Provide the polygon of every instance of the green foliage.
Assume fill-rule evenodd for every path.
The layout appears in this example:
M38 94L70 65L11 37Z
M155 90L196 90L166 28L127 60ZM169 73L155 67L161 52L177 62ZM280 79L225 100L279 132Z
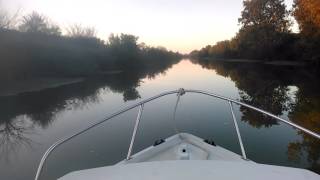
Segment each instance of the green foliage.
M140 65L138 61L139 55L139 50L137 42L138 39L139 38L133 35L124 34L118 35L110 34L107 46L110 50L111 54L115 59L116 62L118 66L123 67L130 69ZM131 66L134 65L134 67Z
M284 0L244 0L243 3L244 8L238 21L243 27L244 28L251 27L249 26L259 27L259 26L263 28L268 27L267 29L269 30L281 32L288 32L289 26L290 24L288 18L289 13L286 9L286 7L284 3Z
M156 48L140 48L137 44L138 37L132 35L122 34L119 36L112 35L107 44L95 37L79 37L57 36L52 34L48 34L40 32L20 32L13 30L8 30L4 31L0 31L0 81L9 81L30 79L38 77L84 77L100 75L107 71L121 71L125 73L129 76L133 74L137 76L158 73L163 67L167 67L177 61L180 55L171 52L164 49Z
M2 40L0 43L0 52L1 56L0 67L1 68L0 77L9 80L26 79L38 76L64 76L87 75L94 71L95 64L86 60L89 58L94 58L93 54L96 53L95 50L87 46L80 46L77 41L68 38L40 33L41 34L33 33L23 33L15 31L6 31L0 33L0 37Z
M227 58L231 58L236 56L236 47L237 45L233 42L235 42L234 40L228 41L230 40L224 40L226 41L221 41L217 42L214 46L209 46L205 47L208 48L208 56L210 56L218 58L222 58L226 57Z
M18 28L19 32L11 27L18 13L11 17L0 7L0 82L4 81L8 82L18 80L25 80L40 77L84 77L102 75L108 74L108 71L119 71L124 73L123 79L134 79L132 88L136 87L137 79L142 76L153 75L176 62L180 58L180 54L172 52L162 48L140 47L137 42L139 38L133 35L125 34L116 35L111 34L107 43L96 37L96 30L92 27L88 27L77 24L70 26L67 30L67 35L62 37L60 27L52 23L47 17L36 12L34 12L22 17L22 21ZM129 95L134 93L128 93Z
M289 12L287 11L283 0L244 0L243 2L244 8L239 19L239 22L242 26L236 36L230 40L218 42L214 46L209 45L198 51L194 51L190 54L192 57L203 58L238 58L262 60L277 60L298 61L302 61L314 64L316 68L320 68L320 1L316 0L295 0L293 14L300 26L301 32L298 34L290 32L290 22L288 19Z
M255 59L268 60L276 59L280 56L278 53L284 53L279 51L280 47L284 45L288 37L289 39L288 33L282 33L277 31L273 31L270 26L263 27L259 26L257 27L252 26L240 29L234 40L237 45L238 55L243 58Z

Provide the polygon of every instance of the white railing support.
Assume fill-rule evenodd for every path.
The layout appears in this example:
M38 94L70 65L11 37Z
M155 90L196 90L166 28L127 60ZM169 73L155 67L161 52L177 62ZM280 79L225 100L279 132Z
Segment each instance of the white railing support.
M229 100L228 102L230 107L230 109L232 116L234 124L234 126L236 130L237 135L239 144L241 149L242 157L243 159L247 160L247 158L243 143L241 135L239 129L238 125L234 112L232 104Z
M138 128L139 128L139 125L143 110L144 104L141 104L139 110L135 123L134 129L133 132L131 139L130 145L128 151L127 155L126 160L129 160L131 157L131 155L134 143Z
M127 159L130 158L133 144L134 142L136 131L137 131L142 112L144 104L159 98L165 96L178 93L179 97L180 96L186 93L194 93L201 94L213 97L229 102L229 106L230 106L233 118L241 148L243 158L246 159L246 156L242 142L238 126L234 115L233 108L231 103L233 103L256 111L269 116L291 126L300 130L320 140L320 135L299 125L287 120L281 118L273 114L263 110L247 104L222 96L208 92L199 90L187 90L180 88L179 90L169 91L160 94L147 99L125 108L119 111L112 114L106 118L100 121L96 122L85 128L67 137L60 139L48 148L41 159L36 173L35 180L39 179L44 164L46 160L53 150L62 144L67 142L73 138L99 125L110 119L115 117L128 111L139 106L140 106L139 112L136 121L134 131L134 137L132 137L129 149L130 153L128 151Z

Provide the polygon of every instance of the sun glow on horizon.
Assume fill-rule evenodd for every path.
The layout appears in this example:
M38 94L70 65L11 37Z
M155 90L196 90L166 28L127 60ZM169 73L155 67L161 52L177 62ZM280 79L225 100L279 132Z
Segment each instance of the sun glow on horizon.
M76 23L97 28L99 38L106 40L111 33L126 33L135 35L139 37L139 41L154 46L163 46L171 50L186 53L196 49L199 49L209 44L213 44L218 41L229 39L235 35L239 28L238 21L242 7L242 0L225 0L221 1L203 0L198 1L188 0L160 0L156 1L144 0L80 0L76 1L56 0L20 0L0 1L3 6L13 12L20 8L23 16L32 11L36 11L47 16L63 28ZM286 0L286 3L291 6L291 0Z

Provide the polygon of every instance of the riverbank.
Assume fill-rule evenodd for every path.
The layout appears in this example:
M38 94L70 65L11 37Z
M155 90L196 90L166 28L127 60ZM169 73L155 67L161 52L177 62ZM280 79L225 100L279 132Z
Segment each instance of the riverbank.
M251 59L233 59L215 58L200 58L202 59L212 61L220 61L227 62L244 63L257 63L270 65L281 66L305 66L308 64L304 62L289 61L283 60L264 61Z
M85 78L35 78L37 79L24 80L16 81L5 84L7 85L2 85L0 88L0 97L3 96L11 96L27 92L40 91L45 89L54 88L66 85L82 82Z
M133 71L140 72L161 68L172 64L180 60L181 55L177 52L170 51L164 48L152 47L150 46L140 47L136 36L127 34L115 35L111 35L107 42L95 37L79 37L59 36L41 33L21 32L13 30L0 31L0 82L10 82L21 79L32 78L43 78L44 76L57 77L87 77L99 75L110 75L119 73L123 71L129 72Z
M282 66L273 66L250 63L211 63L199 65L191 63L187 60L183 60L178 63L161 70L150 78L146 76L125 73L106 78L91 78L80 83L33 93L27 93L22 96L10 96L0 100L0 125L4 130L1 135L6 138L0 149L4 158L0 158L1 179L7 179L24 180L33 178L42 155L48 147L58 139L71 133L82 127L86 127L93 122L105 117L106 114L111 114L121 107L125 107L136 102L156 94L181 87L192 89L201 89L237 99L269 111L284 118L316 131L320 124L317 118L320 110L319 83L316 77L308 78L304 72L298 71L294 68ZM310 169L318 165L319 154L314 154L319 148L319 143L291 128L283 124L259 115L235 105L238 122L246 138L247 142L252 147L262 147L262 143L268 143L264 148L257 148L250 154L250 159L265 163L269 163ZM126 151L123 145L131 135L134 115L138 112L133 110L122 116L109 121L61 147L68 151L57 150L54 154L54 162L48 161L47 168L42 179L50 180L56 179L73 170L112 164L122 160ZM235 152L239 152L237 144L233 145L234 137L225 138L233 124L223 123L231 119L224 103L200 96L187 94L182 97L183 102L179 104L176 122L179 129L186 131L192 130L204 137L215 137L215 141L221 144L229 144L229 148ZM145 106L141 127L148 130L139 140L139 146L148 146L154 142L155 132L157 137L166 137L168 133L173 132L171 119L176 96L169 96L161 100ZM281 134L280 138L274 138L273 134ZM106 151L109 156L105 158L101 158ZM212 119L216 120L217 127L212 124ZM295 162L294 157L301 159ZM190 111L192 107L194 114ZM264 142L259 141L264 138Z

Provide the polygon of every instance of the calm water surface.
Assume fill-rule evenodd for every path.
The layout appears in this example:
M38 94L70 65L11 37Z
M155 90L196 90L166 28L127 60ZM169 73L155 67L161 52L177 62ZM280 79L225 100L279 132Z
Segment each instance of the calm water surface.
M89 79L83 82L61 87L7 97L0 97L0 179L10 179L24 180L33 178L38 164L42 155L49 146L57 140L102 119L107 115L121 108L162 92L180 88L205 90L236 99L261 108L320 133L320 98L319 83L316 77L300 67L270 66L251 63L227 63L211 62L193 63L187 59L181 61L162 73L149 75L141 78L122 75ZM153 144L156 139L168 137L176 132L188 132L206 139L213 139L217 144L237 153L240 152L228 105L223 101L196 94L185 94L181 99L177 112L177 119L173 122L173 111L177 95L171 95L145 105L144 112L134 148L134 153ZM311 137L283 124L239 106L235 106L236 114L248 157L257 162L278 165L307 168L319 173L320 165L320 142ZM55 179L73 170L111 165L125 158L138 109L133 109L127 113L110 120L78 137L57 149L48 160L44 168L42 179Z

